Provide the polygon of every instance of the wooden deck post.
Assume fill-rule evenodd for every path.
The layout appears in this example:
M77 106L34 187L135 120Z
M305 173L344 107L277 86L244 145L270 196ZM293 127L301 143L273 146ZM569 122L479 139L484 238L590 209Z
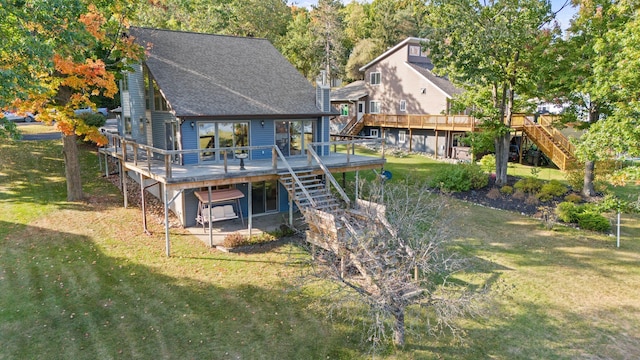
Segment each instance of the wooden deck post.
M435 158L437 161L438 157L438 130L435 130Z
M121 169L122 185L122 189L124 197L124 208L128 208L128 197L127 192L128 194L127 185L127 177L126 166L125 161L121 161Z
M272 150L272 166L274 170L277 170L277 151L275 147L273 147Z
M412 137L413 139L412 133L412 129L413 128L409 127L409 152L413 151L412 150Z
M169 228L169 209L168 198L169 194L168 192L167 185L163 183L164 193L164 207L165 229L165 234L166 252L166 256L170 258L170 249Z

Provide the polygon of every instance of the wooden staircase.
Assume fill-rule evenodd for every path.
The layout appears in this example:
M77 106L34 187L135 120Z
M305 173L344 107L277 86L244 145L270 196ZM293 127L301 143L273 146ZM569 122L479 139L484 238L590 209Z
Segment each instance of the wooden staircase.
M340 135L349 136L354 136L358 134L362 129L364 126L364 118L358 119L357 115L350 120L340 132Z
M321 175L317 175L307 171L296 172L297 181L290 173L281 175L279 181L284 186L292 200L294 201L300 210L304 213L302 210L310 207L324 212L333 213L342 208L340 201L332 194L328 185Z
M525 118L523 126L523 131L546 156L550 158L552 162L562 170L566 170L574 166L576 162L574 145L559 131L552 126L552 121L544 116L540 116L537 123Z

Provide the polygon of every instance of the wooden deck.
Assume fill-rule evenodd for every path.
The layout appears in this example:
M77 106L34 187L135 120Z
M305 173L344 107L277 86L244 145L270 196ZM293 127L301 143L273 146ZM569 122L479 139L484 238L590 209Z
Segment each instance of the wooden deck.
M470 131L480 131L480 121L472 116L466 115L422 115L414 114L400 115L378 114L365 114L362 120L363 126L397 128L459 131L463 132ZM513 114L512 119L511 128L515 130L522 130L527 120L533 122L535 117L533 114ZM548 115L540 115L539 120L548 123L552 123L555 117Z
M219 162L200 162L199 164L185 165L172 161L172 159L180 159L182 155L208 151L212 149L173 151L163 150L132 142L117 137L110 140L110 146L100 149L100 153L120 159L125 171L129 170L164 184L175 190L270 180L275 180L288 173L290 168L296 171L307 171L322 174L323 170L317 160L307 155L288 157L282 156L274 145L217 149L226 153L226 150L251 152L258 150L268 151L274 155L268 159L244 159L244 170L240 170L240 159L225 159ZM355 171L381 168L385 163L384 157L355 155L356 146L381 144L380 140L368 139L309 144L310 146L332 150L319 158L332 173Z

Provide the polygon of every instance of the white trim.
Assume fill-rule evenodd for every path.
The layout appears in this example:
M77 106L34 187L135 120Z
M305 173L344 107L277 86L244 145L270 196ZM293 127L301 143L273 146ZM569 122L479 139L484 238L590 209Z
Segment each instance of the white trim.
M400 112L404 112L408 111L406 109L406 100L400 100L399 109Z
M369 67L373 64L384 58L390 54L396 51L403 46L410 42L414 41L419 43L422 42L426 42L427 40L426 38L408 37L408 38L391 48L365 65L358 70L363 72Z
M369 136L372 137L379 138L379 129L370 129L370 133Z
M376 100L370 100L369 103L369 113L373 114L377 114L381 113L381 105L380 101ZM377 112L372 112L372 105L373 103L377 103L378 104L377 108L378 106Z
M373 86L374 85L380 85L382 80L381 73L380 71L373 71L369 73L369 84ZM377 75L377 79L378 81L379 82L375 83L373 81L376 76L374 75Z
M404 64L419 75L425 80L449 99L452 99L452 96L447 93L434 83L430 80L427 78L417 70L411 66L406 62Z
M406 143L407 137L406 130L399 130L398 137L398 142L399 144L403 144Z

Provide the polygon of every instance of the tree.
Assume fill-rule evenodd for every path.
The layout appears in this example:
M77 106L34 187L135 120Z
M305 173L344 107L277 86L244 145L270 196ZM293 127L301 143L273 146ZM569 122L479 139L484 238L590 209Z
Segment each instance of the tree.
M496 181L498 185L506 183L511 121L515 108L516 93L531 85L531 75L536 70L529 67L537 53L535 45L545 33L541 28L553 17L549 1L529 0L491 0L483 3L471 0L434 0L430 8L425 32L429 40L426 45L438 73L445 75L468 91L480 94L491 94L487 97L469 96L477 102L465 104L474 111L474 115L483 121L483 127L493 135L496 157Z
M314 257L319 276L323 279L332 279L344 292L335 293L350 299L356 294L359 300L368 305L370 310L371 340L375 346L383 340L388 332L390 321L394 344L402 346L405 341L405 316L407 310L412 308L431 309L438 325L455 331L454 318L471 309L472 301L478 294L451 280L452 275L463 267L464 260L449 251L447 246L454 237L455 227L451 225L455 214L460 214L446 200L430 192L425 185L404 183L395 185L383 185L373 183L366 190L369 195L369 201L361 201L357 210L330 215L312 210L304 212L311 228L307 236L308 240L322 248ZM384 206L377 204L384 197Z
M346 67L346 73L347 77L353 80L362 80L363 76L359 69L371 61L383 51L382 43L376 39L362 39L355 45L347 62Z
M382 41L383 47L385 49L393 46L405 38L411 36L417 36L420 30L420 26L422 22L422 18L425 14L425 9L424 3L417 1L376 0L374 0L370 7L372 22L372 36Z
M311 26L313 33L317 36L315 45L318 49L322 49L323 59L321 62L328 79L333 79L338 77L342 72L346 57L345 49L343 45L344 37L341 10L343 6L339 0L319 0L317 5L312 8L311 15Z
M317 70L320 66L320 60L322 57L322 52L314 45L316 38L311 28L309 12L303 8L293 8L293 19L288 25L286 34L278 39L275 45L294 67L308 79L311 79L317 75Z
M125 19L130 7L127 1L114 1L96 6L93 2L61 0L35 4L20 2L5 5L1 8L16 19L9 31L18 39L24 39L35 46L29 51L10 48L9 58L16 62L24 61L32 73L22 71L13 75L18 88L11 94L3 94L3 101L10 102L15 107L39 112L39 119L48 123L53 122L62 133L67 185L67 200L72 201L82 200L83 195L80 177L80 169L76 140L80 138L104 144L106 139L95 126L88 124L74 113L74 109L95 105L91 100L92 95L112 97L117 93L116 75L126 68L127 61L134 61L142 55L141 49L133 44L133 40L122 36L126 24ZM5 97L15 95L13 99Z

